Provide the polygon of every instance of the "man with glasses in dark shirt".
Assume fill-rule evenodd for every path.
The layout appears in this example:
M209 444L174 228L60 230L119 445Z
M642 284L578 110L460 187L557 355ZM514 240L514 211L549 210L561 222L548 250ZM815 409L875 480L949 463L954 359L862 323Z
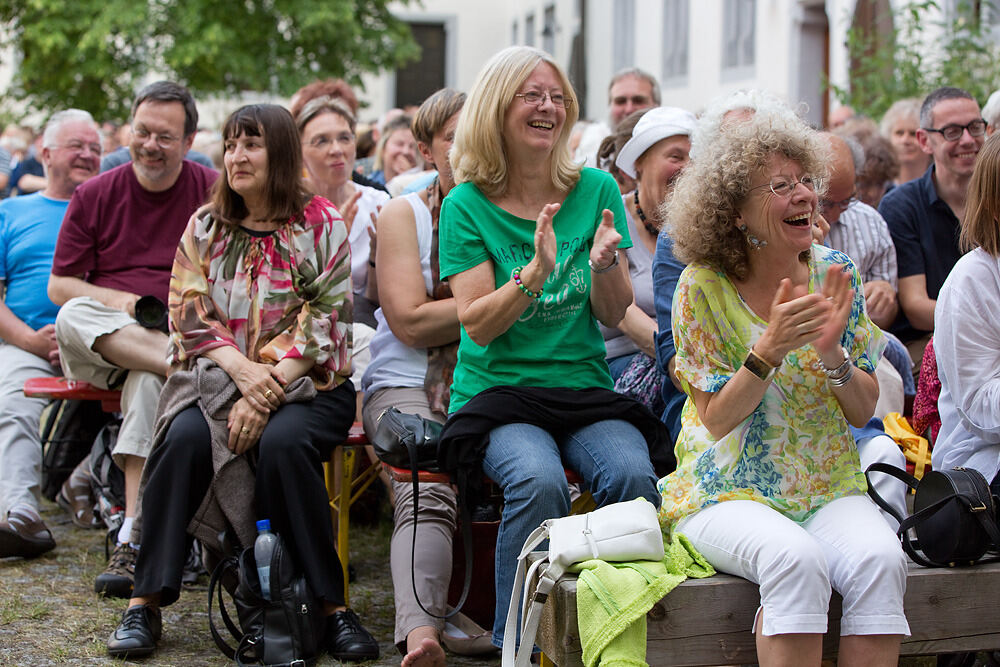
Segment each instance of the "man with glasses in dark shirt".
M907 346L917 370L920 365L924 348L933 331L936 300L940 289L952 267L962 254L958 247L959 222L965 211L967 186L971 177L978 153L984 142L986 127L976 100L966 91L951 87L941 87L929 94L922 104L917 139L923 151L933 156L933 162L923 176L891 190L881 201L879 211L886 220L896 248L898 263L900 313L891 329Z

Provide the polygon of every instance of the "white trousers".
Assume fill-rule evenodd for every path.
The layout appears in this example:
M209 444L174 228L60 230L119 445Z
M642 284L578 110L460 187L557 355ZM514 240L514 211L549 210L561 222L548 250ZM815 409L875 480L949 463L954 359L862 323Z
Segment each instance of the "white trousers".
M25 397L23 393L24 381L29 378L58 375L59 371L47 361L10 343L0 342L0 440L0 516L6 516L6 512L16 505L24 504L37 508L41 478L42 447L39 431L41 414L48 403L47 399Z
M130 325L139 325L128 313L107 307L90 297L75 297L61 307L56 320L56 333L63 368L67 377L88 382L102 388L121 387L121 407L123 420L112 455L117 465L124 470L125 455L133 455L144 459L148 457L152 446L152 434L160 392L166 377L150 372L123 369L109 362L92 348L97 339ZM166 359L166 347L163 352Z
M884 434L861 440L857 444L860 460L861 470L865 470L872 464L876 462L887 463L904 470L906 466L906 458L899 446L890 436ZM902 516L907 516L906 501L906 494L908 487L902 481L884 473L873 473L872 478L873 485L880 496ZM888 513L880 510L883 517L893 531L898 530L899 522Z
M910 634L903 610L907 565L901 544L867 496L848 496L828 503L800 525L762 503L745 500L724 501L683 519L677 527L717 570L742 577L759 584L761 600L755 624L763 612L762 633L766 636L794 633L825 633L831 587L843 596L841 635Z

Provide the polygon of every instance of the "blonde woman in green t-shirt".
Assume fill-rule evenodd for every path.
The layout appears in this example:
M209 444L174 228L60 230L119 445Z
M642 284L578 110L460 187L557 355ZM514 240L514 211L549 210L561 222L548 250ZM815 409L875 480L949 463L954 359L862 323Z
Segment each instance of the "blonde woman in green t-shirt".
M479 74L460 119L451 158L456 184L441 208L441 276L449 276L461 326L459 356L451 391L452 419L473 419L486 441L482 470L503 488L504 507L496 549L496 618L492 642L501 646L517 555L526 537L542 520L567 514L571 505L563 468L578 471L599 505L644 496L656 505L655 478L645 437L625 418L614 393L597 322L618 324L632 300L631 284L618 250L631 246L618 187L609 174L573 164L566 142L577 117L577 98L565 74L547 53L529 47L511 47L495 55Z

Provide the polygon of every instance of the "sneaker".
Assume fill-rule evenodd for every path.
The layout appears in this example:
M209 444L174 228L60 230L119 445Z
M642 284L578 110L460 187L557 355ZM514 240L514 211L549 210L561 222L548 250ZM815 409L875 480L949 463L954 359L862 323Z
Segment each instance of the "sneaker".
M208 574L203 564L201 545L200 541L194 540L191 547L188 552L182 571L182 584L187 585L194 585L202 574Z
M51 532L36 513L35 518L16 512L10 511L4 519L0 519L0 557L6 557L17 556L25 558L34 558L55 548L55 543Z
M75 526L86 528L96 528L102 525L100 518L94 513L95 503L91 483L91 474L89 468L89 459L84 459L74 470L70 476L63 484L55 499L58 505L69 513Z
M335 659L350 661L358 661L375 659L379 657L379 647L377 642L371 634L362 626L359 618L353 610L347 609L333 614L327 617L327 624L326 643L328 654Z
M110 656L118 658L133 658L147 656L155 650L156 641L160 639L162 631L161 614L159 608L149 605L139 605L128 608L123 614L122 620L107 641L107 649Z
M110 557L109 562L104 572L97 576L95 582L95 592L105 596L126 599L131 598L133 588L135 565L137 557L137 551L128 544L118 543L115 547Z

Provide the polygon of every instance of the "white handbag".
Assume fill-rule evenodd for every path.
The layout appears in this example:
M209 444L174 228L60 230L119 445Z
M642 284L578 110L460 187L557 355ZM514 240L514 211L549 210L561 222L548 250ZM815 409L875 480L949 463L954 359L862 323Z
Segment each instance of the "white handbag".
M593 559L617 562L648 560L661 561L664 556L663 538L657 517L656 509L648 500L638 498L631 501L611 504L586 514L546 520L529 535L520 554L506 622L501 667L525 667L529 665L542 607L555 583L572 564ZM530 570L526 570L526 556L545 539L549 539L549 549L546 557L533 563ZM532 595L526 589L521 600L525 580L531 580L537 570L538 574L537 587ZM517 620L519 607L522 611L520 650L515 653Z

